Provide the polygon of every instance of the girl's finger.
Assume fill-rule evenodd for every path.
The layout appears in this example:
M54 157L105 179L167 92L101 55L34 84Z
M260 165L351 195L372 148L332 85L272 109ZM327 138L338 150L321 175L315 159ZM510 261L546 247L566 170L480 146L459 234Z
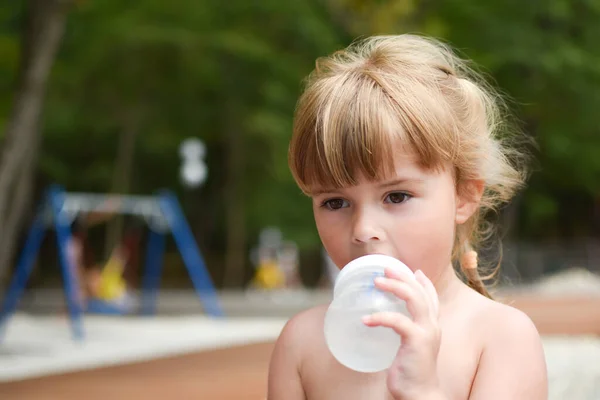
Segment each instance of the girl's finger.
M390 328L400 335L404 341L408 341L416 335L416 327L414 322L407 316L399 313L389 312L379 312L365 316L361 319L366 326L372 327L381 326Z
M382 277L378 277L374 281L377 288L383 291L388 292L405 301L409 312L412 316L414 321L419 324L426 322L430 320L430 312L427 298L414 288L405 282L399 280Z
M402 271L396 270L389 268L385 269L385 276L405 282L424 298L430 297L429 295L423 287L421 283L418 282L414 273L406 271Z
M386 276L390 278L397 279L407 282L414 281L415 277L413 273L409 271L401 270L390 268L384 268L385 276Z

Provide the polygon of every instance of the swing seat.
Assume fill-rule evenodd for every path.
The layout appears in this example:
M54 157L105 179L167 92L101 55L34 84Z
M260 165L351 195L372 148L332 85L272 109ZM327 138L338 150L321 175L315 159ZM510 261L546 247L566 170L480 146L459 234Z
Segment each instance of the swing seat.
M131 299L128 293L126 283L121 273L125 267L124 261L118 254L118 252L113 252L113 254L100 273L96 293L87 300L86 311L90 313L113 315L121 315L130 313L133 308Z

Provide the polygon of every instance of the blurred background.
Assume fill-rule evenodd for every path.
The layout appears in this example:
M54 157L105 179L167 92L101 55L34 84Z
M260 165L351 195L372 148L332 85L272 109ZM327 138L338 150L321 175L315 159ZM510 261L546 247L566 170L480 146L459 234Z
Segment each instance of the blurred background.
M331 0L234 2L173 0L169 2L146 0L129 6L120 1L72 1L27 1L6 1L1 9L0 54L0 118L3 152L0 194L0 255L0 275L5 278L46 186L56 182L69 191L151 195L166 187L177 193L217 287L244 287L254 274L249 254L264 227L275 226L300 248L302 282L313 287L322 272L321 251L309 202L294 184L286 160L294 107L300 91L302 79L313 69L315 59L347 45L355 37L379 33L423 32L448 41L477 63L513 101L511 107L524 128L538 143L529 186L501 215L509 262L504 271L525 282L573 265L600 271L600 115L599 19L600 7L598 1L534 1L526 6L507 0L478 4L468 1L379 1ZM187 188L180 180L180 143L190 137L200 138L206 145L207 180L201 188ZM36 272L38 285L56 285L59 273L54 243L49 242L39 258L46 268ZM182 263L167 256L164 285L180 286L188 283ZM92 231L90 241L99 261L107 252L106 228L115 222L111 219ZM36 77L27 77L28 68L35 70Z
M537 141L528 188L496 216L504 246L500 287L551 333L600 334L597 297L600 292L600 45L600 2L596 0L489 0L481 3L468 0L309 0L287 1L146 0L133 2L110 0L3 0L0 11L0 287L7 287L44 193L54 183L71 192L151 196L166 188L175 193L228 314L258 315L287 301L288 307L272 313L284 317L309 304L326 299L332 277L314 226L310 201L298 190L286 165L294 106L302 87L302 80L313 68L315 59L348 45L356 37L384 33L418 32L441 38L475 61L498 89L512 99L510 106L523 130ZM121 244L128 242L123 276L132 294L138 290L144 263L147 228L144 220L114 212L84 222L85 238L82 242L85 263L102 268ZM21 306L33 313L61 310L62 277L55 238L51 232L42 245ZM180 252L172 240L167 242L161 285L162 310L201 310ZM189 138L201 140L199 160L207 177L198 180L198 171L186 173L182 145ZM532 293L570 293L586 299L545 308L534 298L517 296ZM259 292L256 308L248 311L248 290ZM573 309L583 313L577 321L560 319L573 316ZM600 376L596 375L594 393L600 398ZM287 295L259 297L268 290ZM490 257L499 256L492 246ZM576 322L587 321L578 329Z

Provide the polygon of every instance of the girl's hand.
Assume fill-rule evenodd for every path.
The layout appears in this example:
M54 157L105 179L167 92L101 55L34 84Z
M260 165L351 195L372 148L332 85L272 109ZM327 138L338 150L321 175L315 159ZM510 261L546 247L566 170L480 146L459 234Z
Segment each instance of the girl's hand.
M395 399L407 400L417 399L438 398L440 393L437 374L437 358L440 346L441 332L438 322L439 314L439 305L437 293L431 281L419 270L414 275L386 269L385 277L375 278L375 286L381 290L391 293L406 302L408 311L413 318L399 313L389 312L379 312L363 318L363 322L368 326L384 326L394 329L401 337L401 345L393 364L388 370L387 385L389 390Z

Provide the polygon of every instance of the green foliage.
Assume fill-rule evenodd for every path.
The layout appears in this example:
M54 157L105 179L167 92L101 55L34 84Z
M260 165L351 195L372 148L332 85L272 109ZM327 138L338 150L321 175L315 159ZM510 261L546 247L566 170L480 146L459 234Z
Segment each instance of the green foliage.
M248 232L253 235L266 225L283 226L288 238L297 240L303 248L314 248L319 244L312 221L310 203L297 189L287 168L287 145L291 131L291 119L302 79L311 70L315 58L340 47L340 34L333 29L319 5L302 2L287 4L276 1L266 1L251 5L246 2L231 2L179 0L170 2L146 1L129 7L118 1L88 2L71 15L66 39L54 72L46 110L46 133L41 168L47 180L60 182L72 190L109 191L118 138L128 117L133 115L140 119L141 130L136 147L133 193L150 193L162 187L168 187L184 193L178 182L179 144L186 137L199 136L208 146L209 180L204 188L193 195L205 209L197 213L196 226L211 214L223 217L224 183L227 179L227 129L233 129L240 136L245 150L243 164L243 198L239 198L239 206L245 208ZM217 236L223 233L221 222L210 233ZM208 242L222 247L222 241L213 239ZM187 202L188 212L195 206Z
M571 192L596 198L600 195L600 123L598 111L600 107L600 49L597 42L600 32L600 8L597 1L548 1L536 0L525 3L514 0L485 2L472 2L464 0L447 0L438 3L426 12L424 27L432 26L427 21L443 21L443 37L481 65L495 80L499 88L513 99L513 108L526 133L533 136L539 147L535 154L537 168L531 179L531 187L523 213L530 216L528 230L541 232L546 223L556 218L561 205L558 199L549 198L546 193ZM433 27L440 26L440 22L434 22Z
M178 181L179 164L178 145L185 137L200 136L208 146L209 180L201 190L186 194L186 209L205 246L215 253L224 251L227 166L232 137L240 139L243 150L240 199L234 199L245 211L245 228L252 242L262 226L280 225L287 237L298 241L303 249L314 250L319 244L313 222L310 201L299 192L287 168L287 147L292 127L292 116L303 78L311 71L315 59L347 44L353 37L379 33L422 32L443 38L479 63L500 89L514 99L512 105L526 132L535 137L540 149L535 153L537 167L522 203L522 231L542 235L565 204L555 193L572 193L593 199L600 197L600 134L599 130L600 89L599 2L591 0L520 1L512 0L475 1L457 0L426 2L397 0L259 1L149 0L129 3L113 0L81 2L70 15L66 36L52 75L45 108L44 141L39 174L41 180L61 183L70 190L109 191L119 138L133 121L138 131L131 192L151 193L164 186L185 194ZM10 108L19 55L19 1L0 12L0 129Z
M20 6L19 2L11 2L11 5L0 8L0 93L4 93L0 97L0 144L3 137L5 129L6 119L11 107L13 90L19 59L19 46L18 25L17 21L20 14Z

